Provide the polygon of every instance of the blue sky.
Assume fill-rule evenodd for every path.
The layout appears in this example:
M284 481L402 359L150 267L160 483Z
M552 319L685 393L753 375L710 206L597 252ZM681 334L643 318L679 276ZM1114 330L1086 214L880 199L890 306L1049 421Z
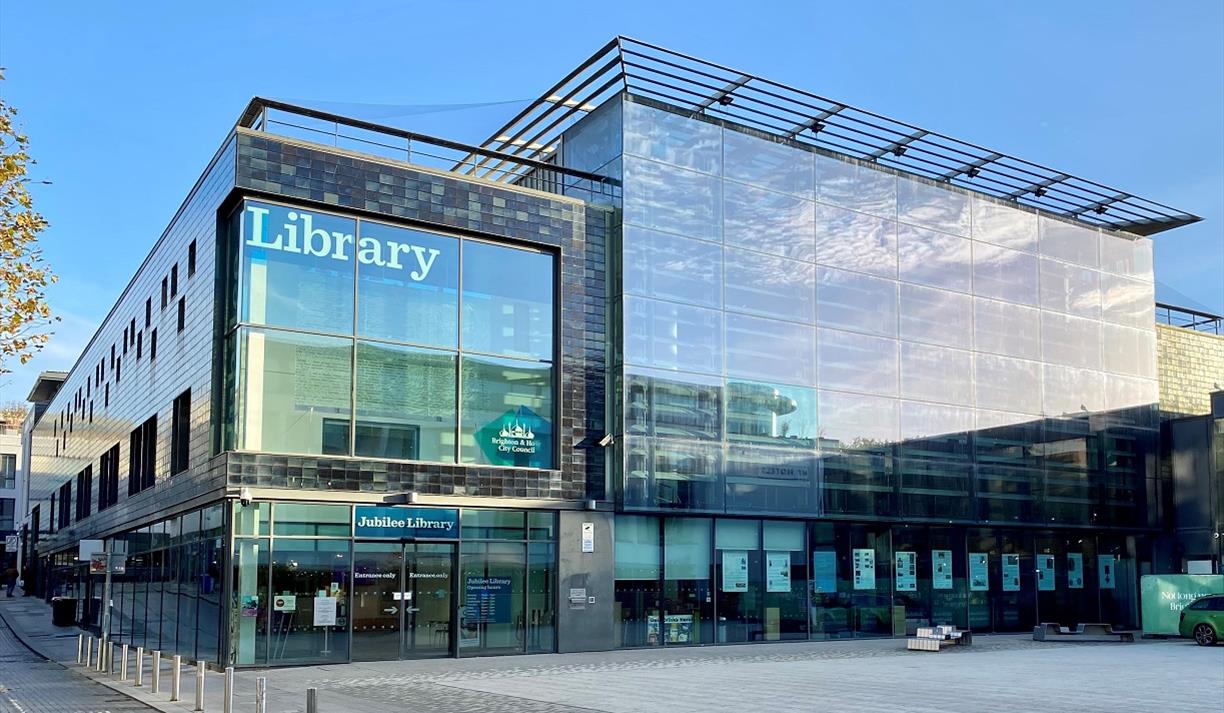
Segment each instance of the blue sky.
M394 112L399 126L477 142L556 81L615 34L629 35L796 86L1081 176L1204 216L1205 222L1156 237L1158 297L1224 313L1224 5L1217 0L1172 2L960 2L756 3L572 2L299 2L118 3L0 3L0 65L8 68L0 96L17 107L37 161L33 177L54 182L33 188L38 207L52 223L42 240L47 257L62 280L50 291L51 307L62 318L50 347L30 364L0 378L0 402L24 398L38 370L69 368L252 95L319 103L371 117ZM392 111L357 104L401 106Z

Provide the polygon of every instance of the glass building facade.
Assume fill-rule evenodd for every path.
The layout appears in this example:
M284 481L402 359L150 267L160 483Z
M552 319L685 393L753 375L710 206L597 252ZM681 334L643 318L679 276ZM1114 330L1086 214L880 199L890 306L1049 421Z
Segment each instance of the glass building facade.
M608 102L566 134L563 149L566 164L622 179L620 243L612 298L616 430L623 435L615 459L618 506L627 514L617 518L618 643L624 646L898 634L918 624L946 622L988 631L1023 630L1039 617L1133 621L1131 593L1114 587L1114 575L1134 586L1135 529L1151 529L1157 436L1151 240L1104 231L677 110L637 96ZM738 519L735 515L794 519Z
M1017 632L1040 622L1138 624L1137 577L1151 569L1162 516L1151 240L893 169L622 90L589 105L542 99L573 114L538 156L497 177L509 154L470 146L440 167L417 148L429 139L391 128L361 144L367 123L255 100L192 196L34 429L34 467L48 485L32 546L47 564L46 593L78 596L81 621L122 642L242 666L894 636L945 622L981 632ZM96 538L128 559L105 609L100 579L76 562L78 541ZM278 134L272 110L291 115ZM328 140L300 131L313 120Z

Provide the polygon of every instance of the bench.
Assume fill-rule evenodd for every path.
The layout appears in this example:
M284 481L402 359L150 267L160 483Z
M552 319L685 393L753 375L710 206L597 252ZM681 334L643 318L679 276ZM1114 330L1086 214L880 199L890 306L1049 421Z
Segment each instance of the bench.
M916 636L907 639L907 650L916 651L928 651L937 652L948 646L972 646L972 633L968 631L957 630L954 626L943 625L934 627L917 627Z
M1103 623L1081 623L1073 630L1055 623L1046 622L1033 627L1033 641L1114 642L1131 642L1135 640L1133 631L1121 630L1114 630L1112 625Z

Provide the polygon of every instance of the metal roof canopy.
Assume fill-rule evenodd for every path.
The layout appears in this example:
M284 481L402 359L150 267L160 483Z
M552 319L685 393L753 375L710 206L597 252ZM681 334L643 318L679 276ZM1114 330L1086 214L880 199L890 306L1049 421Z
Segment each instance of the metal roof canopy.
M592 109L621 91L761 131L775 136L985 194L1110 229L1148 235L1196 222L1202 218L1101 184L804 91L628 37L617 36L482 144L483 149L526 159L541 159L553 151L562 132ZM456 169L477 175L499 174L502 163L485 156Z

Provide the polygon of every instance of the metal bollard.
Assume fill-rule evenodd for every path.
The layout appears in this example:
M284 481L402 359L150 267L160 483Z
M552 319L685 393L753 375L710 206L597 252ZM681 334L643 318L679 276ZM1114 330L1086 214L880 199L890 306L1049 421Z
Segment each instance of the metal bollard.
M93 636L88 636L86 640L85 651L85 655L83 664L86 666L91 666L92 664Z
M121 650L120 681L127 681L128 677L128 666L129 644L122 644Z
M136 647L135 674L134 685L138 687L143 686L143 672L144 650L143 646Z
M98 640L98 644L96 648L96 655L93 666L94 670L100 672L103 670L104 659L105 637L103 637Z
M82 663L83 659L84 649L84 640L85 636L82 632L82 634L78 634L78 642L76 658L76 662L78 665Z
M256 679L255 713L266 713L267 700L267 678L261 676Z
M306 689L306 713L318 713L318 701L317 688L310 687Z
M107 675L112 676L116 673L114 655L116 644L112 641L108 641L107 648L107 662L106 671Z
M171 688L170 701L179 701L181 690L181 655L174 655L172 659L171 682Z
M232 713L233 697L234 670L232 666L225 667L224 679L223 702L223 713Z
M205 662L201 660L196 662L196 676L195 699L195 704L194 711L201 712L205 710L204 705L204 695L205 675L206 669Z
M151 686L150 689L152 693L156 694L160 692L160 678L161 654L161 650L154 650L152 656Z

